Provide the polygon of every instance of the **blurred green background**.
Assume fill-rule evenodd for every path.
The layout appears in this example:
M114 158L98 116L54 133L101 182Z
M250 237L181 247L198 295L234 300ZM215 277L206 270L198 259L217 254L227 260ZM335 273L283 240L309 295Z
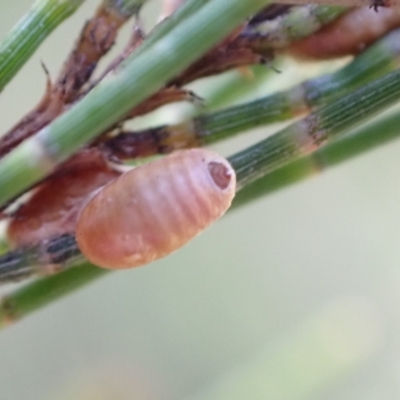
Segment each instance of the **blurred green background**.
M400 397L400 193L398 173L400 169L400 143L396 142L315 178L284 190L231 213L183 249L164 260L144 268L112 274L0 333L0 400L40 399L113 400L186 399L219 400L376 399ZM0 98L0 128L5 131L36 103L44 91L45 76L39 61L44 61L52 76L56 75L84 20L92 14L97 2L88 0L78 13L65 23L50 37L2 94ZM0 16L0 38L4 35L29 7L31 0L2 0ZM248 135L217 148L226 156L255 140ZM160 4L155 0L146 9L147 26L156 19ZM267 132L260 130L254 134L262 138Z

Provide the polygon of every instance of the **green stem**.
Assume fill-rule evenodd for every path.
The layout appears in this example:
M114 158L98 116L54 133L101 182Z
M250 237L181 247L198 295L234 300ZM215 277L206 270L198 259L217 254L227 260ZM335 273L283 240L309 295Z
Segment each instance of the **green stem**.
M400 99L400 71L396 70L373 82L322 108L317 110L306 117L274 135L229 158L236 171L239 189L272 171L288 163L314 152L325 143L332 140L352 127L372 117L392 105Z
M80 148L123 117L128 111L155 92L187 67L201 55L225 37L245 18L255 13L269 1L265 0L227 0L222 2L218 0L211 0L193 15L181 22L166 35L137 56L132 53L115 74L109 75L94 89L74 107L58 118L32 138L28 139L3 158L0 165L0 204L4 204L51 172L61 162L65 160Z
M143 45L136 50L135 55L137 56L145 51L159 40L165 36L175 27L180 23L198 11L206 4L211 0L186 0L174 13L164 20L158 25L154 29L149 37L144 41Z
M84 0L38 0L33 5L29 11L17 24L0 44L0 92L3 90L7 83L11 80L49 34L60 24L83 4Z
M205 111L211 111L225 107L240 99L252 93L260 86L265 84L265 82L273 80L276 76L276 70L265 68L266 67L257 65L250 68L252 76L248 76L239 70L231 71L229 75L219 77L218 83L213 81L208 85L207 84L205 94L201 93L201 97L205 98L206 100L204 107ZM278 60L274 60L274 69L279 69L282 62L279 58Z
M275 170L245 187L236 195L231 210L244 205L255 200L260 197L265 196L290 185L311 177L315 176L341 163L351 160L356 157L400 137L400 113L396 112L388 115L382 118L378 118L373 122L359 128L350 134L344 136L321 148L314 153Z
M104 275L109 271L98 268L86 263L76 268L72 268L59 274L46 278L40 279L24 287L13 292L12 295L4 297L2 300L0 310L0 328L8 325L13 322L22 318L39 309L72 292Z

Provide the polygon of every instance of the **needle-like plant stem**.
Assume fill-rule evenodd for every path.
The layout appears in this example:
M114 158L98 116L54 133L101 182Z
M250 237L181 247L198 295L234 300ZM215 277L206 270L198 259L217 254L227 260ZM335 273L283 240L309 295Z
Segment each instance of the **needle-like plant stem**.
M104 275L108 271L93 266L86 263L77 268L73 268L56 275L46 278L40 279L17 290L11 295L3 298L0 308L0 327L4 327L20 319L41 308L70 293Z
M313 112L306 117L262 141L230 157L230 161L236 171L239 189L272 171L288 163L312 153L329 141L331 141L351 128L366 121L400 100L400 70L396 70L373 82Z
M249 203L255 200L308 178L316 176L329 169L339 164L353 159L358 156L385 144L400 137L400 114L397 110L384 117L378 118L372 123L366 124L333 142L327 145L322 147L310 155L299 159L275 170L245 187L237 193L231 208L233 210Z
M142 46L136 51L135 55L137 56L148 49L148 48L168 34L170 31L180 23L195 13L199 10L206 4L211 0L187 0L171 15L155 27L150 36L146 38Z
M68 17L73 13L83 4L84 0L37 0L28 12L14 27L0 44L0 93L15 75L50 33Z

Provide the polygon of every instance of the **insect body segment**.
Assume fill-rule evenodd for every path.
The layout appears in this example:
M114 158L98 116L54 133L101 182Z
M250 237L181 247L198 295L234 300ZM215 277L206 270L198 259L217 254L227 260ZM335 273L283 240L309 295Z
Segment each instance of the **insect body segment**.
M210 151L202 149L194 149L175 153L154 162L127 172L101 190L85 207L78 222L76 232L77 243L85 256L94 264L107 268L128 268L142 265L163 257L178 249L224 214L230 205L235 193L236 180L234 170L224 158Z

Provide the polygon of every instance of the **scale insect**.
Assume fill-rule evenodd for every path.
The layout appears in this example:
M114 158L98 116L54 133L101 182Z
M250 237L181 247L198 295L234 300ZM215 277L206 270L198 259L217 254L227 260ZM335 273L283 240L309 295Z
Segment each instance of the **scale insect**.
M146 165L130 170L106 186L91 199L81 213L76 230L76 240L83 254L92 262L101 267L113 269L136 267L168 255L188 242L223 215L229 207L235 194L236 182L235 172L228 162L218 154L205 149L193 149L178 152Z
M21 208L9 225L8 236L17 249L0 257L0 281L5 282L23 279L35 274L46 274L53 273L82 261L82 255L98 266L111 269L137 267L166 256L181 247L221 217L229 207L235 194L236 186L235 172L226 159L211 151L203 149L192 149L177 152L123 173L115 171L99 158L97 153L85 153L83 157L74 162L67 173L54 177ZM62 182L64 189L60 195L57 190ZM48 203L52 192L52 202ZM88 162L82 164L82 158Z

